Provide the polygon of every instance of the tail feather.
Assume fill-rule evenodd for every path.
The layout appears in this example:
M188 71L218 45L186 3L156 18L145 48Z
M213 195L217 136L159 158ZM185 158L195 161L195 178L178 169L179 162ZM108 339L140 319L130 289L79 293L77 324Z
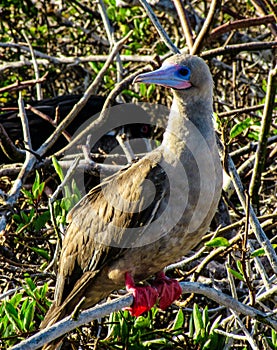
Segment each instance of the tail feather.
M100 301L109 295L112 291L116 289L121 286L115 286L113 282L107 278L107 274L102 270L101 272L97 271L91 271L85 272L81 278L80 278L67 298L63 301L61 305L57 305L57 301L53 301L53 302L45 317L40 326L41 330L42 329L48 328L73 312L78 305L81 299L85 296L85 298L81 306L82 309L86 309L94 306ZM56 340L48 344L44 345L43 350L57 350L61 348L63 343L63 338L56 339Z

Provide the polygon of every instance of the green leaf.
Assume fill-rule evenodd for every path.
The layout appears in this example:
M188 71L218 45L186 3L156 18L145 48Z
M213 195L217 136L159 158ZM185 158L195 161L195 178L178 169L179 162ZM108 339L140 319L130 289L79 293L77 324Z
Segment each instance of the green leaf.
M70 199L68 198L62 198L61 203L61 208L62 208L67 212L71 209L72 205L72 203Z
M52 157L52 163L56 172L60 179L60 181L63 181L64 179L64 175L61 167L59 163L56 158L57 157Z
M30 221L30 217L28 217L28 215L23 211L21 211L21 216L24 221L24 223L29 223ZM30 213L31 215L31 212Z
M143 341L142 344L144 347L147 347L151 349L151 345L157 344L161 345L165 345L168 344L168 340L165 338L160 338L158 339Z
M22 187L21 191L25 196L27 198L30 200L33 200L33 194L29 191L23 188Z
M22 220L21 216L17 214L13 214L12 218L13 218L14 221L18 224L22 222Z
M271 329L271 339L273 344L276 349L277 347L277 332L275 330Z
M189 335L188 333L189 338L193 338L194 330L193 314L193 312L190 317L189 326Z
M42 286L44 287L41 287L40 291L40 295L42 300L46 297L46 294L48 290L48 284L46 283Z
M117 312L114 312L110 314L108 323L108 333L106 337L106 341L107 340L111 338L114 339L114 338L118 332L117 328L119 327L118 316L117 317Z
M17 293L10 299L9 303L15 308L17 307L22 299L23 295L21 293Z
M238 123L234 126L233 127L230 132L230 137L231 139L234 138L250 127L253 123L252 119L248 117L243 121Z
M147 89L146 97L149 99L153 94L153 93L155 90L155 86L154 84L150 84L150 85Z
M147 90L146 84L142 83L140 85L140 95L144 97L146 96Z
M218 328L220 319L221 319L222 315L219 315L214 321L211 326L210 330L210 334L214 332L214 330Z
M253 257L257 257L266 255L265 252L264 248L261 248L257 249L251 253L250 257L253 258ZM272 246L275 250L277 248L277 244L272 244Z
M35 284L31 278L25 278L25 281L32 292L33 291L36 289L36 285Z
M34 192L38 190L40 183L40 176L38 171L36 169L36 173L35 180L32 187L32 192L34 195Z
M34 228L37 233L41 228L45 226L46 222L50 220L50 213L49 211L45 211L45 212L41 214L35 219L34 224Z
M122 338L123 339L127 339L129 336L129 328L127 323L124 317L123 318L121 314L120 315L119 323L120 325L120 335Z
M32 330L33 326L33 322L35 309L36 302L34 301L32 301L28 306L26 309L25 316L23 322L23 326L25 331L29 331Z
M236 264L239 271L243 276L243 271L242 264L240 260L236 260Z
M49 261L50 259L50 257L48 253L45 249L34 247L30 247L30 249L36 253L41 256L45 259Z
M5 305L5 312L9 320L13 325L14 327L20 331L23 331L23 326L20 319L17 311L14 307L13 305L8 302L6 302Z
M30 299L28 298L26 298L23 303L20 310L19 316L21 321L23 322L25 315L26 310L30 302Z
M208 308L206 305L202 313L202 315L203 325L206 333L207 332L208 334L208 329L210 324L209 319L208 312Z
M211 347L211 341L212 343L211 339L208 339L201 348L201 350L208 350L215 349Z
M230 268L228 268L228 271L236 278L244 282L244 278L242 274Z
M180 308L175 318L172 328L172 330L176 330L182 328L184 321L184 315L182 309Z
M230 244L228 240L226 238L222 237L215 237L215 238L205 243L206 246L213 247L226 247L230 246Z
M79 189L75 180L73 178L71 186L73 194L72 197L73 195L73 199L79 201L82 197L82 195Z
M137 317L134 324L134 328L141 329L149 327L151 322L150 318L141 316Z
M193 311L193 318L195 330L196 339L200 334L201 336L202 331L204 328L202 317L201 312L200 314L199 308L197 304L194 304Z

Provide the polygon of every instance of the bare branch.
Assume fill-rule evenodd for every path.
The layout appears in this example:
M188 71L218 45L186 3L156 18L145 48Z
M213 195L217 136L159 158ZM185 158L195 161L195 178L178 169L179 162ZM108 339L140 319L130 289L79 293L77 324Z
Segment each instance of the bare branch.
M249 206L250 224L260 245L264 248L267 257L270 263L275 274L277 274L277 258L276 253L270 242L268 238L264 232L259 222L251 205ZM227 171L232 179L236 192L240 201L245 212L246 213L247 208L247 204L246 199L244 193L244 189L239 176L236 169L231 157L227 156L227 165L228 167ZM223 153L222 145L219 150L223 158L224 157Z
M39 80L40 76L38 66L35 55L34 51L30 42L27 35L26 34L24 30L22 30L22 33L30 49L33 65L34 66L35 78L37 80ZM38 82L36 85L37 94L37 98L38 100L42 100L43 96L41 88L41 83Z
M200 51L207 34L212 24L216 11L221 5L221 0L212 0L210 7L209 12L203 26L194 43L193 47L191 51L191 54L199 54Z
M148 66L146 66L142 68L133 73L124 79L118 84L115 87L110 93L107 98L104 104L101 112L98 118L85 129L81 132L66 146L62 149L55 153L55 156L59 157L60 156L74 145L75 145L88 133L92 130L95 132L105 123L108 117L108 109L113 101L114 101L119 92L126 88L134 79L137 75L143 72L148 71L152 67Z
M0 93L8 92L16 90L20 90L24 89L29 86L33 86L37 84L37 83L41 83L45 81L47 81L46 80L48 73L47 71L47 73L43 75L44 76L38 79L39 80L35 79L22 82L18 81L15 83L8 86L6 86L2 88L0 88Z
M1 123L0 124L0 146L5 155L10 159L14 161L23 161L25 156L25 151L17 148L12 141Z
M264 50L273 49L277 48L277 41L271 41L269 42L256 42L246 43L240 44L228 45L224 47L220 47L215 49L208 50L201 53L200 56L206 59L209 59L215 56L220 55L225 55L229 53L233 54L234 55L242 51L257 51Z
M126 36L115 44L109 56L109 57L93 82L86 91L83 96L66 117L59 125L52 135L43 143L37 151L40 156L44 155L49 148L53 145L60 135L70 123L71 123L87 102L92 94L94 94L98 85L99 81L101 81L106 72L106 71L113 60L115 56L129 38L132 33L133 32L129 32Z
M174 4L178 14L180 21L186 40L187 45L189 49L189 52L191 52L193 45L193 41L192 34L190 26L189 19L184 8L182 1L178 0L173 0Z
M179 49L174 45L162 26L159 21L157 17L154 13L152 9L146 0L139 0L141 4L144 8L160 36L169 49L175 54L180 53Z
M266 16L254 18L249 18L238 20L232 22L224 23L223 25L219 26L211 31L209 39L212 40L225 33L228 32L242 28L248 28L252 26L257 26L270 23L274 23L275 19L273 15L268 15Z
M124 296L97 306L93 308L81 312L78 318L73 320L70 316L65 318L61 321L48 328L43 330L31 337L14 346L12 350L35 350L52 341L60 337L78 327L82 325L90 322L95 319L101 318L109 314L120 310L129 306L133 303L133 295L129 293ZM263 323L270 325L273 329L277 330L277 322L271 317L255 308L248 306L217 290L206 286L200 283L186 282L182 282L181 285L183 294L192 293L203 295L213 300L229 309L234 310L236 313L246 315L258 320Z
M267 142L268 137L272 119L273 109L275 99L276 95L277 85L277 66L275 69L270 71L268 77L267 90L265 103L260 133L259 134L259 140L255 158L255 160L252 177L250 182L249 191L251 198L252 203L259 213L259 192L261 184L261 176L264 169L266 160Z

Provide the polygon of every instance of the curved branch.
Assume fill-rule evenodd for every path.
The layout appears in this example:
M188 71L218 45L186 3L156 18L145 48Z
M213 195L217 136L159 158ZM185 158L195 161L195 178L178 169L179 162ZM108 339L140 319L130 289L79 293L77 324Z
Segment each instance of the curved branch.
M59 322L48 328L43 330L29 338L14 346L12 350L35 350L52 341L60 337L78 327L82 325L90 322L95 319L103 317L113 312L118 311L129 306L133 303L133 295L129 293L124 296L97 306L93 308L81 312L77 320L74 320L69 316ZM266 314L254 308L244 304L225 294L215 289L200 283L192 282L182 282L181 285L183 294L188 293L194 293L203 295L215 301L229 309L231 309L240 314L246 315L268 325L277 330L277 322Z
M266 15L266 16L254 18L250 18L238 20L232 22L224 23L223 25L219 26L211 31L210 35L210 39L212 40L225 33L237 29L243 28L247 28L252 26L256 26L265 24L274 23L275 19L273 15Z

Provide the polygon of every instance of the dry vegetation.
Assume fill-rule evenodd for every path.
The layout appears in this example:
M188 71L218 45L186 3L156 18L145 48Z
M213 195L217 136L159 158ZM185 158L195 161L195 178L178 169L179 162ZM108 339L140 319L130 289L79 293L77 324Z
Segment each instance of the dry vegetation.
M200 294L184 294L182 300L163 312L155 309L147 315L135 320L125 312L114 313L76 331L69 337L71 343L86 349L277 349L276 288L277 260L274 250L276 246L277 218L277 145L276 84L277 10L273 0L205 1L184 1L185 16L178 15L173 4L180 7L180 3L176 0L170 3L160 1L153 8L163 27L176 47L198 54L207 60L213 74L215 86L214 104L219 134L224 145L222 160L226 171L234 178L230 156L231 155L245 190L234 188L232 180L226 175L221 205L209 233L186 261L167 272L183 281L201 282L231 296L244 304L254 307L257 312L254 316L242 311L239 304L237 312L232 312L232 304L223 304L221 299L204 297ZM105 96L122 80L148 64L156 67L169 51L140 3L116 3L112 0L106 0L104 4L93 1L25 1L8 0L2 1L0 31L0 110L6 113L8 107L16 106L19 93L26 104L38 99L70 94L83 94L93 81L98 83L89 91ZM0 148L0 158L7 163L0 166L0 186L1 190L0 251L0 347L7 348L36 333L52 299L56 267L56 250L57 238L65 226L66 211L79 199L77 187L68 183L67 198L62 200L59 195L52 204L53 216L50 215L49 201L63 176L58 165L54 169L50 156L54 151L45 154L45 149L39 150L39 157L19 150L24 144L18 126L20 119L7 120L7 114L0 114L0 128L1 145L6 148L10 145L2 126L13 140L20 139L15 148L15 155L27 159L24 164L7 161ZM168 91L160 87L132 86L130 79L120 90L120 102L155 102L170 106L171 98ZM116 42L132 31L131 35L119 50L116 63L110 64L101 77L97 78ZM268 319L258 314L258 310L269 315ZM269 240L261 244L263 232ZM41 134L41 144L47 138ZM261 225L254 223L257 216ZM36 64L31 58L32 49ZM109 21L110 32L106 29ZM36 85L38 78L43 81Z

